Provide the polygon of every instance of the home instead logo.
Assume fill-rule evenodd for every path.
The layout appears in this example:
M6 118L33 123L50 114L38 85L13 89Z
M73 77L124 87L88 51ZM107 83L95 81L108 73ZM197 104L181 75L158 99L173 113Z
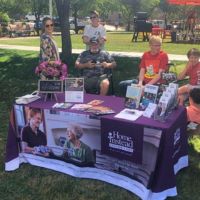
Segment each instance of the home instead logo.
M180 128L178 128L174 134L174 146L180 142Z
M134 147L133 138L131 137L119 134L119 132L113 131L114 132L109 132L108 135L109 143L109 147L113 148L114 149L122 150L126 152L133 153L134 149Z

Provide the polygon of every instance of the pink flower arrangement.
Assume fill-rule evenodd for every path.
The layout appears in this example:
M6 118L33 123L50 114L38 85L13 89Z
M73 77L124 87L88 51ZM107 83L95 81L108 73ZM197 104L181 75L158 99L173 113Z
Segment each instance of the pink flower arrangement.
M63 63L60 61L46 61L41 63L36 67L35 72L36 74L40 76L41 79L57 79L64 80L67 76L67 65Z

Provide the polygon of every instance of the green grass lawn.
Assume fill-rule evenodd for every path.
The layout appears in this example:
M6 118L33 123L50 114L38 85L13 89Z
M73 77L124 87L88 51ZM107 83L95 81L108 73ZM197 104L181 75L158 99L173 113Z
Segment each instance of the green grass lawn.
M133 194L123 189L104 182L93 180L76 178L46 169L32 166L28 164L21 165L19 169L12 172L4 172L4 158L7 133L9 118L9 112L16 96L20 96L31 92L37 88L37 78L34 73L34 69L38 62L38 54L34 52L3 50L0 49L0 92L1 90L0 100L0 150L0 200L36 200L34 199L42 200L61 200L65 199L70 200L137 200L138 198ZM174 198L168 198L168 200L196 200L200 199L199 195L200 179L200 159L199 149L200 137L190 138L189 155L190 166L178 173L177 180L178 196Z
M111 51L135 52L142 52L146 51L149 47L148 46L148 42L142 42L141 38L138 39L138 42L131 42L133 33L128 32L108 32L107 35L106 50ZM163 50L171 54L180 54L185 55L189 49L194 48L199 48L199 44L183 44L171 43L169 39L165 39L163 43ZM17 37L19 38L5 39L6 38L0 39L0 44L20 45L31 46L39 46L39 38L29 37L20 37L22 38ZM83 49L85 48L83 44L81 39L82 35L71 35L72 47L74 49ZM61 36L55 36L55 38L57 42L59 47L61 47Z

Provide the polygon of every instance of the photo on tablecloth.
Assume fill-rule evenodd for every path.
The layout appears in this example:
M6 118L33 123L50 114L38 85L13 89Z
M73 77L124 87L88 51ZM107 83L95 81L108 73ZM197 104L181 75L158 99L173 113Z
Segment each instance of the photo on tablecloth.
M108 174L104 176L106 180L108 175L111 182L111 174L113 183L114 183L118 176L123 176L125 180L134 180L148 188L151 186L151 180L154 175L162 131L160 130L147 127L142 127L142 131L138 130L141 137L131 132L118 129L121 125L118 121L118 125L113 124L115 131L110 130L111 126L107 129L100 119L91 117L88 113L77 113L69 112L53 109L48 109L40 110L18 105L15 109L16 128L19 132L21 151L20 156L29 162L38 166L49 167L65 173L81 175L83 168L87 167L83 173L84 178L92 176L91 173L102 173L106 169ZM37 132L39 139L32 136L31 130L33 125L37 127ZM24 142L27 143L26 147L30 145L31 151L24 151ZM67 166L67 168L63 168L62 166ZM115 176L112 176L114 171ZM112 124L108 122L110 126ZM108 143L105 142L106 139Z
M48 156L48 153L49 149L47 146L47 141L46 134L44 131L43 117L43 113L41 109L35 108L31 108L27 106L17 105L15 105L14 108L15 117L16 131L17 134L19 139L19 145L21 152L35 154L35 155Z
M51 110L44 109L45 126L47 134L47 142L48 146L52 149L50 156L53 158L55 158L69 162L79 166L94 166L95 162L95 154L96 150L101 150L100 139L100 120L91 118L89 115L62 111L51 112Z

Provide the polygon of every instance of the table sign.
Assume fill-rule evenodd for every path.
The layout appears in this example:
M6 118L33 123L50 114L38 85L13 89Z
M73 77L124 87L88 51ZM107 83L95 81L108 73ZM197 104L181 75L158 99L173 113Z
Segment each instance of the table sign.
M83 103L84 97L84 78L66 78L65 81L65 102L66 102Z
M62 93L63 91L63 81L61 80L39 80L38 84L38 88L40 93Z
M52 100L54 97L57 102L57 97L55 93L62 93L63 91L63 81L61 80L39 80L38 85L39 94L40 93L45 93L46 95L45 94L45 99L44 99L46 102L47 98L48 98Z

